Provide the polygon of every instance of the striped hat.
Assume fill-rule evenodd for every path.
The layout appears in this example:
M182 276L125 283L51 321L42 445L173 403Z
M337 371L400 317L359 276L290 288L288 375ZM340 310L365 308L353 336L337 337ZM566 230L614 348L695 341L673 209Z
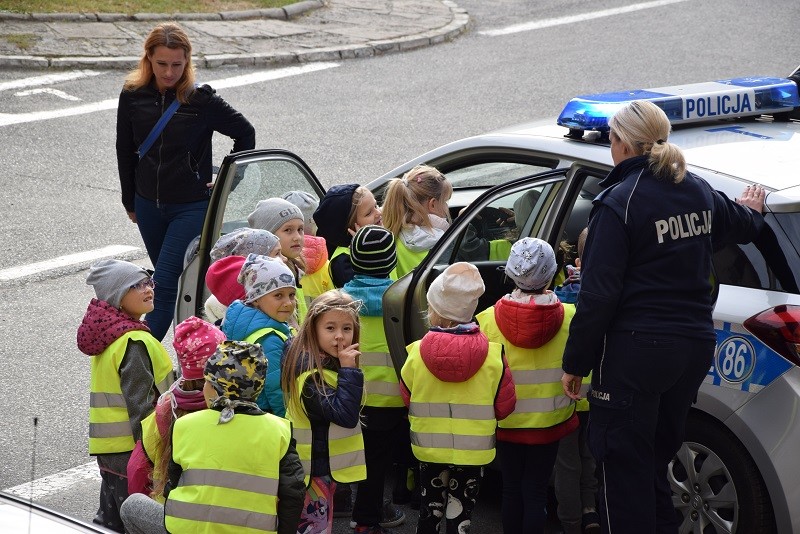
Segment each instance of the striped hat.
M359 229L353 237L350 246L350 257L354 273L376 277L387 277L397 264L395 241L391 232L381 226L373 225L368 225Z

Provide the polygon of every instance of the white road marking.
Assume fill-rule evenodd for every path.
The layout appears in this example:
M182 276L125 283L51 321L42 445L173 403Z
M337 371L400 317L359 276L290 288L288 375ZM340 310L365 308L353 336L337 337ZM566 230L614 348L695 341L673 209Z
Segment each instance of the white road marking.
M581 14L516 24L508 27L482 31L478 32L479 34L493 37L528 31L581 22L589 20L617 15L684 2L690 0L656 0L632 5Z
M95 460L88 463L28 482L9 488L2 490L24 499L37 500L62 491L67 489L76 483L83 480L100 480L100 475L98 466Z
M201 81L201 83L207 83L216 89L235 87L253 84L338 67L339 63L321 62L319 63L311 63L300 66L289 67L210 81ZM0 127L11 125L85 114L117 108L118 98L114 98L98 102L64 109L15 114L8 114L0 113Z
M139 248L131 246L116 245L112 245L103 248L69 255L62 256L47 260L17 267L0 270L0 282L8 281L55 269L98 259L110 257L139 250Z
M44 85L49 85L60 82L72 80L99 75L103 72L88 70L78 70L69 72L44 75L26 78L23 79L0 83L0 91L20 89L27 87L32 87Z
M50 94L66 100L75 101L80 101L81 99L77 97L71 95L63 91L55 89L49 88L38 88L36 89L31 89L23 91L17 92L14 96L24 97L39 94Z

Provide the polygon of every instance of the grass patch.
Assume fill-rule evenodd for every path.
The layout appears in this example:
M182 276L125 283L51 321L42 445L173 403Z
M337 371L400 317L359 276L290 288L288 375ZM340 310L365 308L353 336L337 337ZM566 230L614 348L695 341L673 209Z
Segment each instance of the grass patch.
M99 13L123 13L127 14L144 13L165 13L198 12L210 13L219 12L280 7L294 3L299 0L120 0L71 0L67 2L60 0L0 0L0 11L7 11L21 13L42 12L46 13L59 12L78 13L82 12Z
M9 34L0 36L1 38L10 43L17 46L21 50L26 50L30 48L37 39L36 35L32 34Z

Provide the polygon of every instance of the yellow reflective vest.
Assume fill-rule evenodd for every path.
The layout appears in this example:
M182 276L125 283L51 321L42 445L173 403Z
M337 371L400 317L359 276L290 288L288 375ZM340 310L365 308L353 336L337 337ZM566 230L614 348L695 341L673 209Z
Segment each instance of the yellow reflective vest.
M126 351L129 340L141 341L146 345L152 368L156 387L159 393L165 393L173 381L174 377L171 359L162 345L148 331L136 330L125 333L108 346L102 353L91 358L90 400L89 419L89 454L93 455L132 451L135 446L126 401L122 393L119 370ZM149 383L141 387L152 387Z
M439 380L427 367L421 357L419 348L421 341L416 341L407 347L408 357L401 371L402 378L411 393L409 412L412 450L418 461L458 465L487 465L495 458L495 433L497 425L494 408L494 402L503 373L502 345L490 341L485 362L475 375L465 382L447 382Z
M405 407L404 403L400 393L399 380L390 355L384 329L383 318L379 316L360 316L360 345L361 355L359 361L364 374L366 395L365 405L375 407Z
M580 412L589 410L590 405L587 397L588 393L591 388L591 379L592 375L591 373L583 380L579 391L581 399L576 402L576 410ZM574 303L567 303L563 304L565 311L565 320L568 312L570 317L574 316L576 308Z
M499 428L549 428L565 421L571 417L575 409L573 401L564 394L561 379L563 372L561 368L563 353L569 331L569 325L575 312L575 307L568 308L565 304L563 321L559 331L548 343L536 349L527 349L516 346L506 339L497 325L494 307L490 307L476 316L481 329L491 341L502 343L505 348L505 356L512 374L517 399L514 412L499 423Z
M428 255L428 250L420 251L416 252L412 251L404 244L402 240L396 236L395 242L396 246L397 265L395 269L398 279L417 267L424 259Z
M328 445L331 476L338 483L351 483L366 479L366 468L363 439L360 423L353 429L341 427L333 423L328 424ZM302 399L294 399L287 402L286 418L292 422L296 444L296 449L304 471L306 486L310 481L312 450L312 426L302 405ZM338 376L336 372L325 369L322 374L325 381L330 387L337 388ZM318 371L314 370L304 372L297 377L297 391L302 392L307 378Z
M170 533L275 533L278 527L277 511L280 462L287 451L292 437L290 422L271 414L256 415L236 414L228 423L218 424L220 413L215 410L201 410L181 417L174 423L172 458L183 470L177 487L171 490L165 504L165 526Z
M151 412L147 417L142 420L142 432L141 436L143 449L148 458L153 464L152 478L154 481L158 479L165 479L167 475L158 471L161 460L161 448L160 444L162 439L155 418L155 412ZM152 498L157 501L163 503L164 501L163 495L158 495Z
M313 273L305 273L301 279L306 310L314 299L323 293L334 288L330 273L329 261L326 262L320 269Z

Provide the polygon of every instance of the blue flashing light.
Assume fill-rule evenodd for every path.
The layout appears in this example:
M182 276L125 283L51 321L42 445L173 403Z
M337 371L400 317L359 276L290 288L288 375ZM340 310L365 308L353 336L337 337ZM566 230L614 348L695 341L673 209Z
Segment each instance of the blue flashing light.
M789 79L770 77L748 77L642 90L637 90L578 96L570 100L559 116L557 123L572 130L592 130L605 132L609 130L608 121L613 114L629 102L636 100L647 100L659 106L666 114L673 125L729 118L734 118L791 111L800 105L797 83Z

